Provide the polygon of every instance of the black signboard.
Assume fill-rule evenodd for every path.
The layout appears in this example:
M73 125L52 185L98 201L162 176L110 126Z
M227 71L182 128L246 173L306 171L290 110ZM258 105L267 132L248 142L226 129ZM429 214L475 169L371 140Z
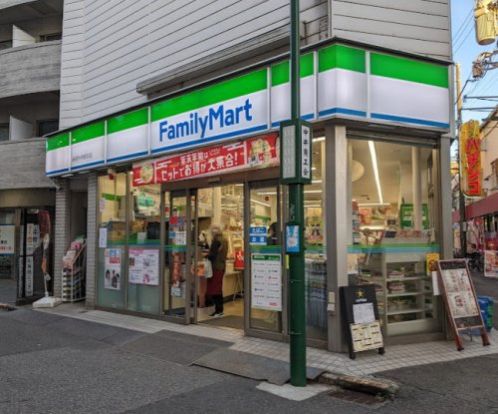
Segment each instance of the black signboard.
M383 341L374 285L359 285L355 286L340 287L341 312L343 328L348 345L350 358L355 360L355 353L373 349L378 349L379 354L384 354L384 348Z
M439 283L450 321L454 331L457 348L460 351L464 349L460 334L471 329L479 329L481 334L482 340L484 346L489 345L489 340L485 329L477 299L476 293L468 267L467 262L463 259L456 259L452 260L442 260L438 261L439 279Z

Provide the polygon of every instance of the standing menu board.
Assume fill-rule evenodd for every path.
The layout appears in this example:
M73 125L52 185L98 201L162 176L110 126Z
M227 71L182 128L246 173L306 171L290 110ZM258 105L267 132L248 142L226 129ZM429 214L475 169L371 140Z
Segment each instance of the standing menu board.
M384 354L384 345L376 299L376 294L374 285L360 285L356 286L340 287L341 311L341 315L343 327L348 345L350 358L355 360L355 354L362 351L378 349L379 354Z
M489 345L489 340L485 329L471 277L465 260L461 259L453 260L442 260L438 262L438 267L440 278L440 286L450 321L454 330L457 349L460 351L464 349L460 334L462 331L466 331L470 329L480 329L483 346Z

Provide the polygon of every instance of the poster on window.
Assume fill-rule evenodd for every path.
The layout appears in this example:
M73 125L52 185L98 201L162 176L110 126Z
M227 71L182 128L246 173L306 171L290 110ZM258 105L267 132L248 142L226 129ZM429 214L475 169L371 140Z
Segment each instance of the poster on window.
M26 233L26 245L27 255L32 255L38 246L40 241L40 230L38 225L33 223L29 223L27 224Z
M159 251L151 249L129 249L129 281L133 284L140 284L156 286L159 285Z
M121 290L121 281L122 277L121 270L121 249L105 249L104 254L105 258L104 275L104 288L111 290Z
M282 311L282 271L281 254L252 253L251 256L251 307L255 309L261 309L273 311Z
M33 256L27 256L26 259L26 263L25 284L25 296L29 297L34 295L33 294L33 289L34 267L34 263Z
M15 225L0 225L0 255L13 255L15 252Z
M484 253L484 273L485 277L498 278L498 251L490 250L485 250Z

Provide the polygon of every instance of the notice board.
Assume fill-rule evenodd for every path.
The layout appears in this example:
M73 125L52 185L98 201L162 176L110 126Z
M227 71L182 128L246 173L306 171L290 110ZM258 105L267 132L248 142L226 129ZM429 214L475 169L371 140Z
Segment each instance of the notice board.
M478 330L479 328L484 346L489 345L489 341L479 307L475 290L467 264L464 259L456 259L452 260L442 260L438 261L438 268L440 288L445 304L451 325L454 331L457 348L460 351L464 349L460 334L473 328Z
M384 347L380 321L376 298L375 285L359 285L355 286L340 287L341 313L342 323L348 345L350 358L355 359L355 353L368 350L377 349L380 354L384 354Z

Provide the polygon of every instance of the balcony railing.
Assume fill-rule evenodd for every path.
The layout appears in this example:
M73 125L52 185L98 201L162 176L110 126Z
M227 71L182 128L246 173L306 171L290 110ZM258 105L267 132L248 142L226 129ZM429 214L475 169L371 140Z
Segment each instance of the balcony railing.
M42 92L55 91L60 90L61 40L44 42L2 50L0 50L0 99L15 96Z

